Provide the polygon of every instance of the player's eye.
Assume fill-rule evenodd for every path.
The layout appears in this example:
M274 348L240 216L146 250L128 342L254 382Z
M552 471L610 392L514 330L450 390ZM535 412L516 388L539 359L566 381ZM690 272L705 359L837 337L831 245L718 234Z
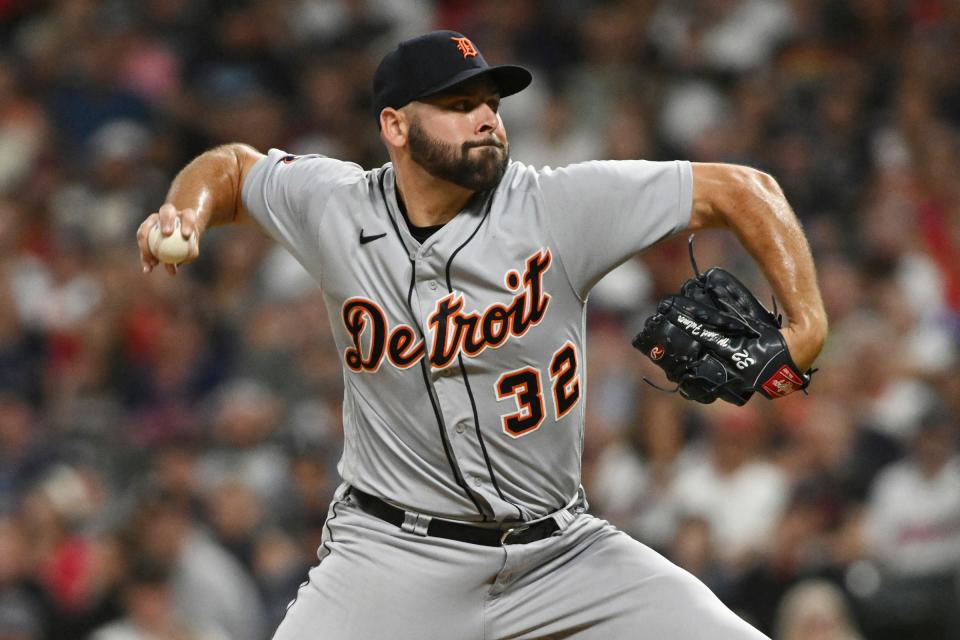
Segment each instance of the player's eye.
M452 104L451 108L456 111L464 112L468 112L473 108L469 101L465 100L458 100Z

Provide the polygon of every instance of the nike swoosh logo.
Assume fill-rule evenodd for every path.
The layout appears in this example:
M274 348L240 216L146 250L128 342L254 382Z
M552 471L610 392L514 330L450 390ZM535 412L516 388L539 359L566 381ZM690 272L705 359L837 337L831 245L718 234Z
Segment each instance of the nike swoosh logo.
M377 235L365 236L363 230L361 228L359 240L361 245L363 245L381 238L386 236L386 233L382 233Z

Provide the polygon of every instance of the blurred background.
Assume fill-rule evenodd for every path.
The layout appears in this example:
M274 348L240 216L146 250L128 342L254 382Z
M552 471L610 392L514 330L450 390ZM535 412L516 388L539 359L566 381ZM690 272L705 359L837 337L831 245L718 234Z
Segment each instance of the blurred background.
M299 266L253 228L222 229L205 236L202 259L174 277L141 274L133 235L141 220L160 205L172 175L193 156L218 143L237 141L299 153L319 152L374 168L387 161L369 107L369 81L379 58L399 40L439 26L466 32L491 62L521 62L535 71L534 85L502 105L514 159L556 166L597 157L738 162L761 168L777 177L810 236L832 329L808 398L799 393L774 403L758 398L743 408L695 405L646 386L641 377L666 382L629 343L657 299L691 275L683 237L666 242L609 275L591 297L588 419L584 480L593 510L700 577L732 608L777 640L955 640L960 637L960 357L960 4L953 0L434 0L0 0L0 639L267 639L314 560L341 449L341 372L320 295ZM723 265L764 291L757 269L728 234L706 233L696 243L699 265Z

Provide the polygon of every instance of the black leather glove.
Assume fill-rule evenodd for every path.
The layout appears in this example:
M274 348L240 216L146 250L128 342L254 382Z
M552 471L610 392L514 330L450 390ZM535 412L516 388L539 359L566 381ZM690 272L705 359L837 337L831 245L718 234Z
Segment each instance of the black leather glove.
M682 396L703 403L711 403L718 398L737 405L744 405L756 391L769 398L777 398L808 387L813 370L802 373L792 360L781 332L782 318L766 309L746 286L726 270L715 266L701 275L694 262L691 235L690 252L696 276L684 282L679 294L664 297L632 344L662 368Z

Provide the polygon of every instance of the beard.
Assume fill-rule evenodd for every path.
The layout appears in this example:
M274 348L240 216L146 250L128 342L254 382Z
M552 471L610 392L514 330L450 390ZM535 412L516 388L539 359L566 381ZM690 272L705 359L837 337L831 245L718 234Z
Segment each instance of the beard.
M418 121L412 121L408 133L409 150L412 159L429 173L434 176L473 191L485 191L497 186L505 173L509 159L509 144L500 142L492 137L484 141L465 142L459 148L432 137L423 130ZM473 148L479 149L471 157L470 153Z

